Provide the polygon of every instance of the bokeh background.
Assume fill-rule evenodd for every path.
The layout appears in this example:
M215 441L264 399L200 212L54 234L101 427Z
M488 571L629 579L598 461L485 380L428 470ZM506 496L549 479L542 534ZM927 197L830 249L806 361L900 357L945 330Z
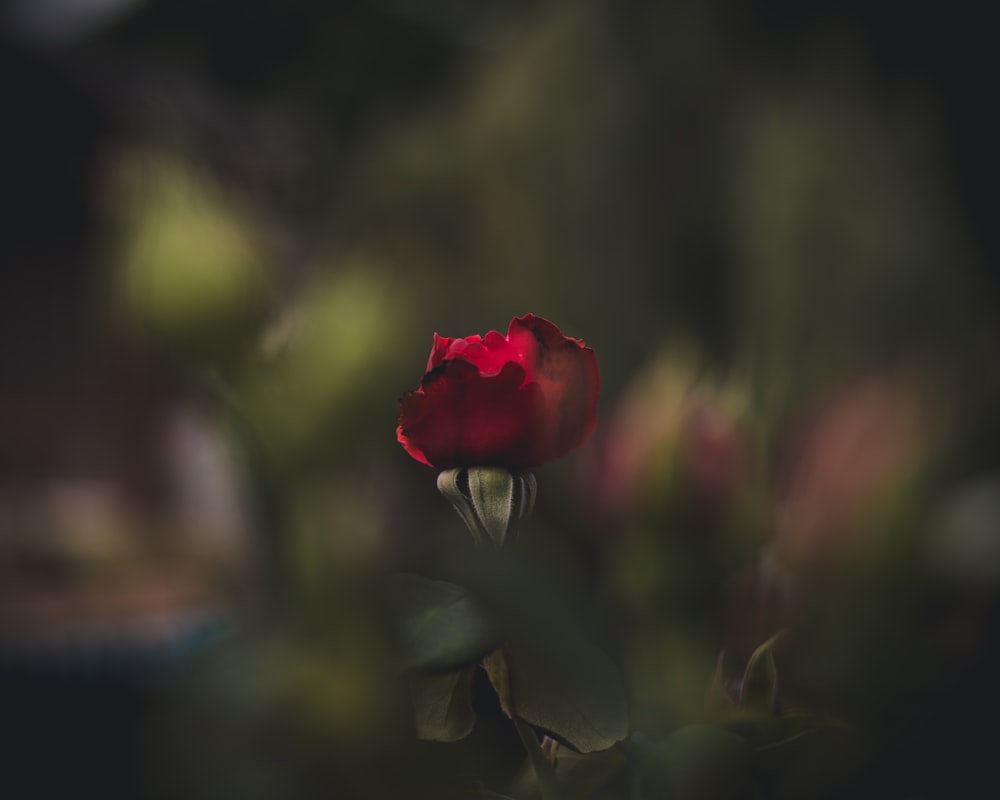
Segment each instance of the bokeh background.
M703 697L717 670L735 691L748 656L775 632L780 709L811 708L850 725L852 746L827 742L756 765L729 785L703 780L725 757L672 793L689 797L956 796L992 776L1000 571L1000 468L996 120L990 105L996 73L985 18L868 3L550 1L316 0L15 0L2 10L0 192L0 754L5 796L202 797L530 797L517 739L483 680L472 688L478 719L471 737L452 744L417 742L380 586L395 571L442 577L469 539L435 488L435 472L410 460L394 440L397 397L418 384L434 332L454 336L504 329L513 315L539 313L596 349L603 379L599 432L581 452L539 470L539 504L520 541L540 566L543 585L612 657L628 690L632 727L653 741L708 718ZM655 797L660 789L614 762L593 786L594 797Z

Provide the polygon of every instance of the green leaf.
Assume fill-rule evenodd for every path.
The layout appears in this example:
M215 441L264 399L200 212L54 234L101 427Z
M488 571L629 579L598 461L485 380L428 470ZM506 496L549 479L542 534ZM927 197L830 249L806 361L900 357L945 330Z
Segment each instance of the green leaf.
M483 666L487 673L490 682L497 694L501 709L509 718L513 718L513 709L511 701L509 669L507 656L504 648L498 648L486 656L483 660Z
M471 558L463 564L466 585L475 588L476 596L507 633L500 655L492 655L484 664L507 714L542 730L581 753L607 749L628 734L628 709L622 678L611 659L588 641L575 619L575 610L563 586L564 575L555 570L544 570L545 563L529 550L492 551L487 558Z
M611 781L622 772L626 764L625 754L619 748L611 748L598 752L582 754L561 746L556 752L555 763L555 771L565 798L579 798L588 797ZM510 790L517 797L538 797L538 780L530 762L526 761L512 783Z
M638 736L633 737L633 749L644 785L660 794L681 800L723 800L746 797L750 765L750 752L743 738L720 727L702 724L696 724L682 727L660 742L653 744Z
M497 645L500 639L495 626L482 612L462 588L453 584L412 575L400 575L393 578L393 593L401 621L400 630L404 652L404 668L420 670L446 670L464 666L476 662Z
M853 737L854 729L843 721L835 718L805 711L787 713L776 717L735 720L727 724L726 728L744 737L755 752L762 752L775 750L792 745L808 736L828 734L837 737Z
M727 689L724 672L724 653L720 653L717 659L715 672L706 695L706 705L710 714L726 717L731 715L736 706Z
M409 676L409 687L414 709L414 721L418 738L429 741L450 742L465 738L472 730L476 717L471 700L471 687L477 666L472 666L454 672L429 674L423 673L414 673Z
M559 650L508 645L492 654L487 671L507 713L543 730L581 753L605 750L626 737L628 726L627 705L623 686L617 668L603 652L583 640L562 640Z
M749 659L742 682L739 704L742 709L766 715L774 715L777 710L778 688L778 677L773 655L773 647L784 635L784 631L780 631L757 648Z
M737 720L726 727L745 738L752 752L756 782L762 795L777 800L835 794L848 783L860 760L860 742L856 730L840 720L806 712L784 714L776 718Z

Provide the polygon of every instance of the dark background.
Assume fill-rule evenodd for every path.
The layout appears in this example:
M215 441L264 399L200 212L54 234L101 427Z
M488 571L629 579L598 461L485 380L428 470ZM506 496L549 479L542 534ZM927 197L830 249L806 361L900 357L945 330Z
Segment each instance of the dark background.
M187 670L220 640L246 635L267 597L295 595L293 618L311 618L316 596L287 586L323 586L331 575L434 570L459 525L433 491L433 473L409 461L393 439L397 396L418 383L434 331L453 336L502 330L513 315L540 313L596 349L602 373L601 426L584 452L541 471L540 527L569 550L590 591L636 622L636 642L693 651L691 673L653 697L644 660L616 652L646 723L667 729L689 718L681 698L707 676L702 656L726 649L735 664L782 624L803 632L785 654L790 698L856 722L869 749L850 791L903 797L944 796L989 775L997 605L997 297L1000 292L994 55L984 10L900 8L888 3L550 2L136 0L105 12L76 1L7 5L0 43L0 208L0 704L9 795L313 797L399 795L389 782L367 783L378 747L383 713L363 690L353 712L331 701L320 723L301 710L325 691L300 678L298 652L271 662L250 648L262 676L200 718ZM718 536L724 569L704 578L704 592L636 590L648 552L606 542L668 541L652 583L673 586L678 526ZM453 761L436 745L443 774L473 762L493 789L517 767L516 744L483 690L479 738ZM587 508L604 460L631 429L650 431L629 513ZM691 387L727 420L706 461L685 462L686 434L665 421ZM690 510L685 468L738 487L725 521ZM738 576L747 575L755 599L776 589L758 574L759 553L773 554L791 577L783 611L751 613ZM329 601L340 631L370 623L344 592ZM688 626L705 594L714 620L688 639ZM404 749L402 774L416 778L425 751ZM821 530L782 519L793 502Z

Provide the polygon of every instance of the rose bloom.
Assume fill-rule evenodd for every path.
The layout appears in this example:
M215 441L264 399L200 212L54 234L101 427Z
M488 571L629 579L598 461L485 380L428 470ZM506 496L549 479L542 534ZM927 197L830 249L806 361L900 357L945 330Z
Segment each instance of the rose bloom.
M500 466L526 469L560 457L587 441L596 426L599 380L595 353L580 340L564 336L553 323L531 314L511 320L506 337L497 331L461 338L436 336L420 388L401 397L397 439L414 459L440 469L474 466Z

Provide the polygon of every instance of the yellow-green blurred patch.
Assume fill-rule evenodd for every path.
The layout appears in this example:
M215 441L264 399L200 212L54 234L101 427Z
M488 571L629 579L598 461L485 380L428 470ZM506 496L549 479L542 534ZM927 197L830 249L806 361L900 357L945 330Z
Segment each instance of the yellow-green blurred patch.
M154 350L182 360L204 362L226 355L244 343L262 317L266 297L265 258L251 218L236 199L228 195L206 175L175 157L149 153L124 155L112 172L110 202L119 223L111 292L127 329Z

